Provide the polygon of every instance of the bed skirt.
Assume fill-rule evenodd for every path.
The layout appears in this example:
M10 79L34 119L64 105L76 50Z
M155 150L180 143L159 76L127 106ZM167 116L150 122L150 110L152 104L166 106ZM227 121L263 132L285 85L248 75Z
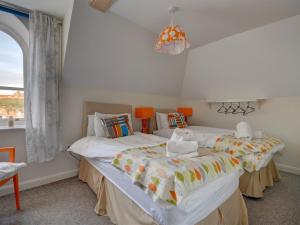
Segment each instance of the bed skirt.
M83 157L80 162L79 179L88 184L91 189L95 192L98 200L94 210L98 215L105 216L109 216L110 220L115 224L122 225L158 225L151 216L146 213L123 193L113 184L109 181L93 166L86 160ZM248 225L248 217L246 205L239 189L237 189L228 200L224 202L221 206L196 225L229 225Z
M263 191L268 187L272 187L274 183L274 181L279 181L280 179L280 175L276 166L273 160L273 158L268 164L267 166L262 168L258 171L257 171L250 173L246 171L245 172L240 178L240 182L239 186L242 193L244 195L248 197L261 198L263 197Z

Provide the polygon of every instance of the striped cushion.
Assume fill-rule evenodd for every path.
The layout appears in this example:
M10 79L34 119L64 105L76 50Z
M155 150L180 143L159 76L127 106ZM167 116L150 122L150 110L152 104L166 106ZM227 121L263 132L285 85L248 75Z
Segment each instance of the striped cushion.
M106 135L107 138L115 138L132 135L133 133L132 129L129 124L129 120L127 115L122 115L122 116L106 118L101 119Z
M180 113L169 113L168 116L169 127L172 128L186 128L187 126L187 124L186 124L184 115Z

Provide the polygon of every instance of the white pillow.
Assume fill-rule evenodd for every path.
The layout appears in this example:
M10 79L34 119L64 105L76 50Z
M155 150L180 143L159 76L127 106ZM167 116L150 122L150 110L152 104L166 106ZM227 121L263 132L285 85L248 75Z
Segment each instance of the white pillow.
M156 112L156 114L157 126L158 130L163 129L168 129L169 127L168 117L168 113L162 113Z
M88 121L87 132L87 136L95 136L94 121L95 115L88 115Z
M129 124L132 129L133 129L132 122L131 114L127 113L119 114L105 114L96 112L95 114L94 121L94 126L95 136L100 137L106 137L106 135L104 127L102 124L101 118L102 119L107 118L115 116L118 116L127 115L129 119Z
M161 129L160 117L160 113L156 112L156 118L157 130L161 130L162 128Z

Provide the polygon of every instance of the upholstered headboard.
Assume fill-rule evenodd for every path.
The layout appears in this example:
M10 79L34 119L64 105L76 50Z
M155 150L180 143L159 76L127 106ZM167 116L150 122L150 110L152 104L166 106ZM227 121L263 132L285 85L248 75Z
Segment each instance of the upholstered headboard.
M150 126L152 129L152 131L157 130L156 114L155 114L151 121ZM155 109L155 112L165 113L169 113L176 112L176 110L174 109L161 109L157 108L159 109Z
M105 103L93 102L85 101L83 105L83 112L82 131L82 135L83 137L86 136L87 132L88 120L88 115L94 115L95 113L96 112L108 114L113 114L128 113L132 114L132 107L131 105L119 104Z

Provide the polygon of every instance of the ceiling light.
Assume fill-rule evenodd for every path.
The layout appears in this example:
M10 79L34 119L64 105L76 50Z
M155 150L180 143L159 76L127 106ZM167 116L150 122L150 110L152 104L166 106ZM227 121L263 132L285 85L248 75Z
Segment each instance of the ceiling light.
M172 55L177 55L183 52L185 49L190 47L190 45L188 41L187 40L186 34L182 28L178 25L174 25L174 13L179 10L179 8L174 6L170 6L168 10L171 16L171 23L160 33L159 38L155 46L155 48L158 52L171 54Z

